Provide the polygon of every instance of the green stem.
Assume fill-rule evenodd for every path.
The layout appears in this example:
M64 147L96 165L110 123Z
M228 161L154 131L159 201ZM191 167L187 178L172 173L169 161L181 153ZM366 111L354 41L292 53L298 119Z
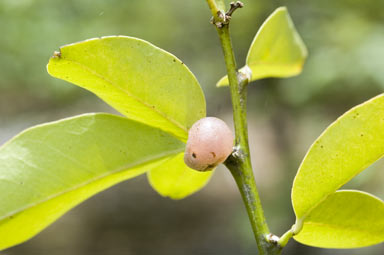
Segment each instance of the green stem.
M217 6L215 1L213 0L206 0L210 10L211 10L211 11L213 18L217 18L217 14L219 10Z
M289 230L281 236L281 237L278 242L278 243L281 247L285 247L285 246L288 242L293 236L294 234L292 229Z
M238 75L229 29L229 23L222 26L216 26L222 47L224 55L230 87L231 97L233 108L233 114L235 129L235 149L231 156L226 160L225 164L232 174L236 182L242 196L252 227L260 255L276 255L281 253L281 248L276 241L269 240L270 232L262 208L253 173L250 156L248 140L247 121L246 113L247 95L247 91L246 87L249 79L243 79L239 84ZM216 6L213 0L207 0L209 6ZM213 14L216 10L211 9Z

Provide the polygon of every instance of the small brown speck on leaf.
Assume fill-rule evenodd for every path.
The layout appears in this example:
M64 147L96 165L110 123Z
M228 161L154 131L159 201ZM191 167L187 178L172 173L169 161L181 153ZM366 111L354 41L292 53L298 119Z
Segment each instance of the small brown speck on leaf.
M55 58L60 58L61 56L61 52L57 51L54 51L53 56Z

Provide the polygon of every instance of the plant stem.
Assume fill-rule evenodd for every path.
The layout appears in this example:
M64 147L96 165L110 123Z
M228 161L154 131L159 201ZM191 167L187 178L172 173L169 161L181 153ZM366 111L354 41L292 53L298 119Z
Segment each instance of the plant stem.
M219 10L216 4L215 0L206 0L208 4L209 8L211 11L212 15L214 19L217 18L217 14Z
M285 246L292 237L294 234L292 229L289 230L281 236L281 237L278 242L278 243L281 247L285 247Z
M268 238L270 233L266 221L261 204L254 177L251 163L248 140L246 109L247 99L247 91L246 87L249 79L243 79L239 84L238 75L229 29L229 24L224 24L216 27L222 47L229 81L231 97L233 108L233 114L235 130L235 149L231 156L226 160L225 164L232 174L236 182L242 196L252 227L260 255L276 255L281 253L281 248L276 241L273 242ZM213 14L217 11L210 7L215 5L213 0L207 0L209 6ZM217 18L214 15L213 19Z

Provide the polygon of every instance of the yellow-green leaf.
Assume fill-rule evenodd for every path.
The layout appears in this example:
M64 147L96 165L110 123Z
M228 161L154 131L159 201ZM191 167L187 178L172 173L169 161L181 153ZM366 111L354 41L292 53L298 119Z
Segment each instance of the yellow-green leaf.
M384 156L384 93L364 103L353 108L344 114L326 129L314 143L309 150L302 163L295 178L292 191L292 203L296 214L297 220L303 220L317 206L329 196L355 176L370 165L379 159Z
M184 150L185 145L173 136L158 129L124 118L108 114L88 114L34 127L23 132L5 144L0 149L0 250L20 243L34 236L66 212L87 198L117 183L143 173L161 164Z
M309 215L305 218L303 227L301 231L298 235L294 236L294 239L301 243L312 246L327 248L355 248L373 245L384 241L384 202L378 198L364 192L348 190L343 190L332 194L323 202L311 211Z
M172 158L170 158L165 162L157 167L148 172L148 178L150 183L153 188L163 196L169 197L173 199L181 199L195 192L205 186L209 180L213 172L214 171L201 172L188 168L185 164L183 159L184 155L184 152L182 152Z
M205 99L199 84L194 76L186 66L179 59L167 52L145 41L135 38L123 36L111 36L92 39L77 43L67 45L60 48L60 52L56 52L49 62L47 71L53 76L71 82L92 92L123 114L129 118L163 130L173 134L183 141L187 140L187 131L193 123L205 116Z
M269 77L289 77L297 75L301 72L304 63L307 56L307 50L292 21L286 7L280 7L273 12L261 26L254 39L249 50L246 60L246 66L242 68L249 68L251 71L251 81ZM223 86L228 85L228 80L226 76L217 83L217 86Z

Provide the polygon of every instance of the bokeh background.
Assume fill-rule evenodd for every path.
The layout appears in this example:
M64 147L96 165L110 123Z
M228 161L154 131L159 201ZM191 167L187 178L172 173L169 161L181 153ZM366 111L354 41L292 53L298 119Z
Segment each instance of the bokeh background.
M277 7L286 5L309 50L309 57L302 75L288 79L267 79L255 82L249 86L249 130L254 169L267 219L273 232L281 236L295 222L290 200L290 189L297 169L307 149L323 129L349 108L383 92L384 84L384 1L342 0L305 1L301 0L244 0L245 8L235 13L231 26L238 64L243 64L249 46L258 28L266 17ZM215 29L209 23L210 13L204 0L183 1L177 0L0 0L0 145L28 126L86 112L115 111L92 94L73 85L50 77L45 66L54 50L65 44L105 35L128 35L141 38L175 54L193 71L201 83L206 95L208 115L221 117L232 124L229 90L225 88L215 89L215 83L225 72L222 54ZM226 169L219 167L209 184L198 193L178 202L160 197L148 184L145 175L122 183L92 198L71 211L32 240L0 253L10 255L81 255L142 255L171 255L175 254L194 255L249 255L258 254L245 210L232 178ZM360 189L384 198L384 163L380 160L346 186ZM292 240L283 254L344 255L384 255L384 244L362 249L346 250L330 250L307 247Z

